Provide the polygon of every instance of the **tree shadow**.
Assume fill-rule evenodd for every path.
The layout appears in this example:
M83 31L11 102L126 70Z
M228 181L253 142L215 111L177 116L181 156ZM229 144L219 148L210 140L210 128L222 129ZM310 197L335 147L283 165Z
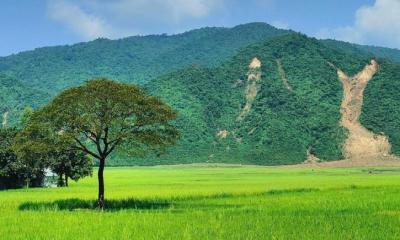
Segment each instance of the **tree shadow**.
M19 210L26 211L53 211L62 210L66 211L87 210L92 210L96 209L97 205L97 200L84 200L75 198L73 199L68 199L58 200L51 202L27 202L23 203L19 206ZM117 211L131 209L142 210L146 210L165 209L171 207L171 203L165 200L142 200L136 199L130 198L132 199L110 200L105 200L105 211Z

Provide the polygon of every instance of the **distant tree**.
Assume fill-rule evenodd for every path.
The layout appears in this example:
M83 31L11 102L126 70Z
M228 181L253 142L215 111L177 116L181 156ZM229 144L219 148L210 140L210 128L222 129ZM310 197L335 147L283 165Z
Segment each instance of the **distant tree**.
M112 152L117 149L122 150L131 155L142 156L149 151L162 152L166 147L175 143L179 136L177 130L170 122L176 118L176 114L171 108L156 97L149 96L136 85L124 84L104 79L88 81L85 85L66 90L32 116L32 124L49 131L47 135L54 139L58 138L65 144L69 145L71 151L78 151L91 156L99 161L98 180L98 209L104 209L104 179L103 174L106 161ZM43 147L49 147L54 141L49 140Z
M16 128L0 128L0 189L19 187L23 185L22 175L16 164L17 160L17 156L11 148L16 135L17 135L18 131Z
M22 177L24 180L26 188L33 186L40 186L45 175L45 170L48 164L48 159L47 152L49 151L44 151L44 149L49 149L46 145L42 143L39 145L35 142L33 136L38 137L36 136L42 135L41 131L38 129L30 127L31 131L29 135L23 130L18 132L13 140L12 147L12 151L18 156L14 164L16 170Z
M68 180L69 178L75 181L77 181L82 178L87 176L91 176L93 171L93 165L91 159L87 157L84 153L75 151L62 150L64 151L52 152L49 162L49 167L53 172L57 174L59 178L58 181L58 186L64 186L68 187Z

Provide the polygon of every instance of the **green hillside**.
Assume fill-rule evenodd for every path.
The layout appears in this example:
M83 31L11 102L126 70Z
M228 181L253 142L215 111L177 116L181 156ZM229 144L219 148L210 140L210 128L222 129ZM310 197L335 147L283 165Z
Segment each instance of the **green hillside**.
M329 49L318 41L299 34L291 34L260 42L245 48L237 55L217 68L203 68L194 66L167 75L149 83L147 87L153 94L161 96L179 112L178 126L183 131L183 138L179 146L170 151L170 155L162 158L169 163L196 162L233 162L247 164L283 164L304 162L307 150L324 160L342 159L342 146L346 133L339 125L342 88L335 69L330 66L329 62L350 73L357 73L369 60L355 57ZM256 56L261 62L261 74L261 78L258 84L258 92L247 115L240 120L241 112L246 103L246 91L249 73L249 64ZM221 137L225 132L227 136Z
M355 44L341 41L331 40L321 40L321 41L325 46L338 50L345 52L351 55L356 55L366 57L372 57L385 58L391 60L395 62L400 63L400 50L396 49L386 48L384 47L370 46Z
M383 133L388 136L392 146L392 152L397 155L400 155L400 78L400 65L384 59L378 59L380 66L380 70L368 85L365 91L365 98L363 110L360 121L366 127L377 133Z
M177 125L183 135L179 143L162 157L150 156L143 159L134 159L121 155L113 157L112 165L146 165L209 162L271 165L300 163L313 156L325 161L343 159L343 146L348 132L339 124L341 117L340 108L343 96L343 87L336 70L341 69L349 76L353 76L364 68L372 58L377 58L380 68L366 88L360 121L362 125L374 133L386 135L391 143L393 153L400 154L400 99L399 50L364 46L329 40L317 40L301 34L276 29L266 24L255 23L229 28L206 28L171 36L159 35L112 40L103 39L69 46L44 48L7 57L0 59L0 110L2 114L7 113L8 124L15 124L22 109L28 105L35 107L41 106L62 89L79 84L88 79L106 77L120 81L140 83L152 94L159 96L176 109L178 113Z
M260 23L254 23L237 26L233 28L204 28L187 32L182 34L168 36L164 35L136 36L117 40L99 39L86 43L81 43L69 46L48 47L0 58L0 72L15 77L28 86L44 89L52 96L61 90L65 88L80 84L86 80L101 77L106 77L128 82L143 83L153 78L191 64L211 66L215 65L234 55L238 49L265 38L285 34L290 31L276 29L268 24Z
M0 112L1 122L7 125L14 125L19 117L22 111L26 106L30 106L36 108L46 103L50 96L45 92L40 90L27 87L25 84L11 77L4 75L0 74Z

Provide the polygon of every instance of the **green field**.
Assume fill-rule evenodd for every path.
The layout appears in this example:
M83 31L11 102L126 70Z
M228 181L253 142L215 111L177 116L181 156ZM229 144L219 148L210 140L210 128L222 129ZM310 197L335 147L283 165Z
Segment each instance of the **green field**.
M242 167L172 166L164 167L111 168L106 169L106 195L108 207L106 211L100 212L91 209L95 202L97 191L96 177L85 179L66 188L9 190L0 192L0 239L400 239L400 169L388 168L334 168L304 169L273 167Z

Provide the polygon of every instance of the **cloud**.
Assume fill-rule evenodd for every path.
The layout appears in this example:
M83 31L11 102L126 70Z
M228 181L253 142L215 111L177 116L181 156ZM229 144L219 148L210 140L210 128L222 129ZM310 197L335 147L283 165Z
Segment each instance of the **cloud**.
M289 24L285 22L279 21L274 21L270 24L273 26L280 29L287 29L285 30L289 29Z
M334 29L333 30L325 29L320 30L316 35L321 38L333 38L341 40L363 44L369 44L387 46L392 46L400 48L400 0L376 0L373 6L363 6L356 11L354 24L350 26L346 26Z
M71 30L86 40L91 40L100 37L105 37L111 35L110 28L105 21L98 17L87 13L80 6L68 1L60 0L52 0L48 2L48 13L51 19L62 23Z
M148 33L151 28L162 27L166 28L171 27L180 28L189 21L198 20L207 17L215 10L221 7L224 0L116 0L112 1L106 0L48 0L48 8L49 16L54 20L63 24L75 33L86 40L101 37L117 38L135 34Z
M211 11L214 7L218 5L220 1L216 0L120 0L114 2L111 7L114 12L129 18L138 16L142 17L146 16L155 20L160 18L173 20L174 22L178 22L182 21L186 18L201 18L207 16Z

